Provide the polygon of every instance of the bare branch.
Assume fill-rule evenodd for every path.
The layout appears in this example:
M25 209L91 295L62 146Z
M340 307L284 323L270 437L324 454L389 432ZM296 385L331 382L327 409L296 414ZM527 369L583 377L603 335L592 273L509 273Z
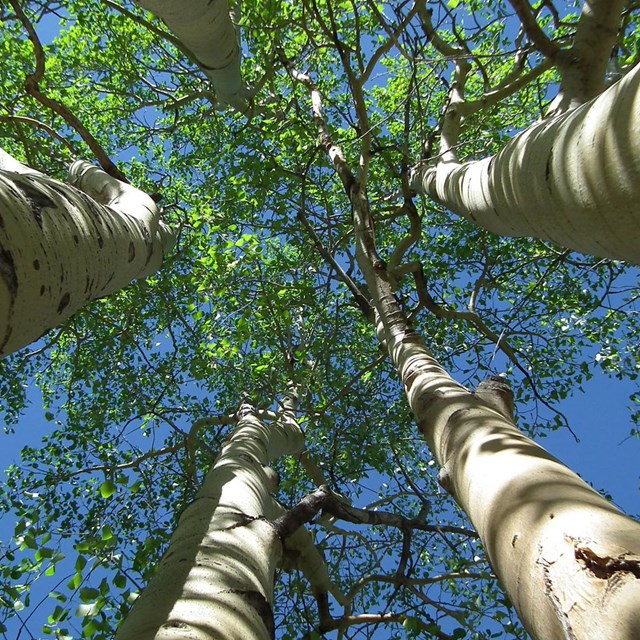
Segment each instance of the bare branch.
M520 19L524 29L532 43L544 56L553 60L562 51L560 47L549 38L544 32L538 23L532 9L527 0L508 0Z
M53 138L60 142L76 157L80 155L75 147L65 138L48 125L36 119L24 116L14 115L8 115L4 116L0 116L0 122L21 122L41 129L45 131Z

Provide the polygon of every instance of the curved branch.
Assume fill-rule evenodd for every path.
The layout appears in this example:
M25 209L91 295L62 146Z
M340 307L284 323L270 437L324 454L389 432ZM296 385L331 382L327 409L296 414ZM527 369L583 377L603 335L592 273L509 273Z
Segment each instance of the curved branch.
M36 119L24 116L12 115L5 116L0 116L0 122L22 122L44 130L53 138L60 142L76 157L80 154L70 142L48 125Z
M25 83L26 91L39 102L59 115L76 131L89 147L102 168L109 175L123 182L128 183L127 178L117 167L100 144L76 116L62 103L45 95L39 88L39 82L43 79L45 71L45 52L33 25L22 10L18 0L8 0L26 31L34 48L35 62L35 71L27 76Z
M544 32L538 23L532 9L527 0L508 0L520 19L523 27L529 38L536 48L547 58L554 59L562 51L560 47L549 38Z
M420 239L422 231L422 227L420 217L416 208L412 200L408 198L405 201L403 208L410 222L410 227L408 232L398 243L388 260L387 269L390 276L397 283L399 273L398 270L406 254Z

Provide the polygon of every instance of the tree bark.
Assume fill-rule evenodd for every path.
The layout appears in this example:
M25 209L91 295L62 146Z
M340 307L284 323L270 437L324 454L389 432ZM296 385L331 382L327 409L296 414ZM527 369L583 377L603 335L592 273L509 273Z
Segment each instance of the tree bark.
M77 161L70 169L70 180L76 187L62 183L23 165L0 150L0 356L5 356L39 338L47 331L70 317L90 300L102 297L121 289L135 279L152 274L160 267L164 254L171 246L173 239L171 232L159 219L159 211L152 199L142 192L113 178L85 161Z
M620 512L559 461L519 431L511 419L478 395L474 395L452 380L430 354L416 333L387 325L379 330L403 382L408 399L419 426L441 470L440 480L470 518L482 541L491 565L513 603L524 626L535 640L631 640L640 637L640 524Z
M488 384L473 394L453 380L429 352L421 337L411 327L396 302L384 264L376 260L372 225L365 198L356 192L352 197L359 264L369 287L378 316L377 335L389 353L402 382L417 423L439 467L439 481L468 515L481 539L491 565L515 607L525 628L534 640L633 640L640 637L640 525L610 504L567 467L517 429L512 418L510 402Z
M325 149L349 199L353 215L357 261L368 288L376 314L378 338L392 359L419 427L440 469L439 480L470 518L481 539L490 562L533 640L634 640L640 637L640 524L618 510L549 453L518 430L511 416L510 402L488 385L473 394L456 382L433 357L398 305L387 264L377 253L374 225L366 192L350 170L340 148L332 143L322 116L321 96L306 75L300 80L311 89L314 119Z
M558 56L557 62L562 78L559 94L554 100L550 108L550 113L562 113L576 107L600 94L605 87L606 69L616 42L621 22L621 15L627 0L585 0L582 8L573 43L569 51L562 51L564 55Z
M116 636L116 640L216 640L223 638L266 640L274 637L272 608L274 573L283 551L282 542L269 518L282 512L269 493L277 487L276 473L267 466L270 460L300 450L303 444L303 435L293 416L292 404L286 402L281 419L267 426L257 416L253 407L244 404L239 411L239 421L205 480L195 499L183 512L174 535L153 579L137 601Z
M537 237L584 253L640 264L640 65L595 99L565 114L532 126L514 138L495 156L465 163L443 162L434 167L415 169L412 179L412 187L436 200L453 212L499 235Z
M193 54L206 75L211 80L219 101L224 105L229 105L242 112L247 109L247 94L240 70L241 53L238 34L233 20L239 20L239 0L231 10L228 0L188 0L135 0L137 4L162 19L170 30Z

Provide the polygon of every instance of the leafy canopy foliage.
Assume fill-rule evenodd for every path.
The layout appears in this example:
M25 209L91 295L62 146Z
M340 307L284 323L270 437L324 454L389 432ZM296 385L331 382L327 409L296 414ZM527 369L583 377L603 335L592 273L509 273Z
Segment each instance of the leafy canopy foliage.
M300 412L308 453L332 488L358 504L414 516L420 513L434 526L466 527L464 516L437 486L434 464L412 423L396 378L346 283L345 275L363 288L354 257L352 220L342 186L319 145L307 88L288 74L284 60L310 75L323 94L325 120L353 169L366 161L379 250L388 259L409 231L407 179L409 168L432 151L450 94L454 61L431 47L416 8L410 4L318 0L245 3L241 24L244 78L256 91L249 115L217 110L211 88L194 62L167 35L166 27L131 3L90 0L61 2L21 2L44 45L46 71L39 88L77 117L138 188L162 194L165 219L179 230L176 249L157 275L95 303L34 346L3 362L0 383L6 429L11 430L28 403L41 403L49 427L10 468L0 500L14 526L3 546L0 591L5 637L108 638L153 571L182 509L191 499L229 427L228 419L245 394L267 409L293 376L303 389ZM542 242L494 237L424 200L418 203L422 234L407 258L423 265L430 306L408 275L398 281L397 296L434 352L458 380L472 387L488 373L507 373L515 390L520 428L538 436L568 425L557 407L600 368L621 379L636 380L638 319L633 271L621 264L573 254ZM372 623L344 627L346 636L470 638L526 637L472 535L437 530L407 534L387 528L358 528L337 523L313 527L337 588L347 597L347 607L333 606L334 616L374 613ZM68 121L24 92L24 79L34 70L34 49L12 9L2 10L0 145L35 168L63 179L67 162L88 150ZM511 5L500 1L453 0L431 3L433 25L447 44L466 50L473 66L465 89L469 100L543 60L523 35ZM462 160L494 154L509 137L543 115L559 80L552 66L506 98L467 117L456 150ZM318 636L317 610L310 590L296 573L282 575L276 590L278 637ZM539 24L560 45L573 37L579 8L569 1L539 4ZM315 486L298 458L281 460L279 500L290 507ZM617 51L620 67L636 62L637 11L628 9ZM389 628L374 614L397 613Z

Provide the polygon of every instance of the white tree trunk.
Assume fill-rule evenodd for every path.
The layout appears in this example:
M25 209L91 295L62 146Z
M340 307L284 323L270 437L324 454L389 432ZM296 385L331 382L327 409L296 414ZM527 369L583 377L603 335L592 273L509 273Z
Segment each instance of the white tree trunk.
M490 563L514 605L523 624L534 640L637 640L640 636L640 524L620 512L565 466L517 429L511 415L512 406L489 387L472 393L453 380L429 352L419 334L412 330L394 295L385 264L377 258L372 220L365 197L356 191L352 198L357 258L377 311L377 330L380 343L386 347L403 384L408 402L440 471L440 482L468 515L482 541Z
M481 538L489 560L514 605L523 624L534 640L632 640L640 639L640 524L620 512L560 462L518 430L502 405L481 393L472 394L453 380L430 354L417 334L410 331L396 331L391 321L379 327L379 334L389 350L404 385L411 408L440 469L441 482L468 515Z
M241 76L240 67L241 55L238 34L232 20L239 17L239 4L230 9L228 0L214 0L135 0L137 4L162 19L170 30L194 55L205 73L212 83L220 102L231 106L244 112L247 108L245 87Z
M412 188L428 195L456 213L499 235L537 237L588 254L640 263L640 65L594 100L560 116L532 126L512 139L496 156L466 163L443 162L434 167L414 170Z
M153 200L142 192L111 177L99 169L83 161L78 161L70 168L70 179L77 187L62 183L23 165L4 152L0 152L0 356L4 356L41 337L45 332L66 320L90 300L102 297L123 288L134 279L150 275L160 267L164 254L171 246L174 238L168 228L159 221L159 212Z
M274 572L282 554L282 543L274 527L266 517L279 511L270 494L277 485L276 473L267 466L270 460L302 449L303 437L291 410L285 411L281 419L267 426L259 420L252 408L246 405L241 408L239 421L205 480L194 501L182 512L177 529L153 579L138 600L116 636L117 640L219 640L225 638L243 640L270 640L274 634L272 611Z

